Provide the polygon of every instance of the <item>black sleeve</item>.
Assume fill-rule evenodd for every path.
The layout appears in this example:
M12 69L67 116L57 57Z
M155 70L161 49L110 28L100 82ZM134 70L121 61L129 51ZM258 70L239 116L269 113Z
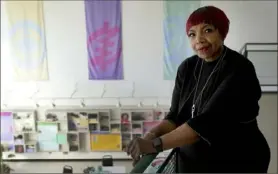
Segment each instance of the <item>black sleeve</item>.
M168 114L167 116L166 114L165 120L167 120L175 124L176 126L178 123L177 116L178 114L180 98L180 92L182 89L182 88L184 77L186 73L187 68L186 67L188 66L188 62L186 61L184 61L179 67L177 73L175 81L174 89L173 89L171 105L170 110Z
M232 130L232 128L235 128L235 124L245 124L254 120L257 116L259 112L259 106L258 102L261 96L261 90L259 82L253 64L249 61L243 66L227 76L218 87L214 93L201 113L188 121L187 124L202 138L209 144L215 140L221 138L219 133L224 133Z

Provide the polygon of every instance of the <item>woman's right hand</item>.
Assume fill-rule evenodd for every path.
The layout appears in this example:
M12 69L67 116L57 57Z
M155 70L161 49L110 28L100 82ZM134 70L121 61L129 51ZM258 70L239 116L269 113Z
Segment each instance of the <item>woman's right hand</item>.
M152 140L156 138L156 135L154 133L150 132L149 132L146 134L145 135L143 138L143 139L148 140ZM136 159L133 159L133 167L139 162L140 158Z

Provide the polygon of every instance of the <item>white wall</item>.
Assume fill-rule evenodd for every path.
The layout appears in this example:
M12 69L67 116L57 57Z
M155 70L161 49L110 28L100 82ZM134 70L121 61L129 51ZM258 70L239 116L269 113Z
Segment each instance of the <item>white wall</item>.
M79 89L75 96L77 97L94 96L100 96L103 88L103 84L106 83L107 90L106 97L115 97L119 93L123 96L130 96L132 89L132 82L135 82L137 96L158 96L165 97L170 96L173 82L163 80L162 66L163 60L163 29L162 25L163 15L163 6L161 1L152 1L148 2L138 1L123 1L123 43L124 71L125 81L88 81L86 38L84 5L82 1L71 1L67 2L59 1L44 1L47 48L50 80L46 82L38 83L41 84L40 97L69 97L74 88L75 83L78 82ZM202 1L203 5L214 5L224 10L230 19L231 23L231 27L225 43L233 49L239 50L245 42L277 42L277 1ZM2 60L1 67L2 91L10 88L12 79L11 67L9 63L9 59L3 48L1 54ZM35 84L20 83L15 85L17 91L25 89L24 97L33 94L36 87ZM17 100L24 94L16 95ZM6 15L1 15L2 19ZM113 99L112 103L116 103Z
M277 42L277 1L203 1L204 5L212 4L224 10L231 22L230 31L227 37L226 44L233 49L239 50L242 45L247 42Z
M124 74L125 80L121 81L88 81L86 38L84 5L83 1L44 1L45 20L49 70L50 80L46 82L37 83L40 87L40 93L36 96L45 97L70 97L76 83L78 83L78 91L74 97L85 97L100 96L102 92L103 84L107 84L106 86L107 90L106 97L128 96L132 93L132 83L135 82L135 96L154 96L152 100L143 100L147 104L155 104L157 97L161 97L161 103L168 104L170 98L173 82L163 80L163 71L162 67L163 59L163 29L162 25L163 15L163 10L162 1L123 1L123 13L122 17L124 69ZM246 42L277 42L277 1L203 1L202 5L214 5L224 10L230 19L231 23L230 31L225 42L227 46L238 51ZM20 98L26 98L31 96L36 90L36 83L20 83L14 84L7 49L3 43L2 31L2 24L4 15L2 11L3 6L1 6L1 104L8 102L19 105L23 105L34 104L29 100L20 100ZM88 103L116 104L116 99L106 99L104 100L87 100ZM65 105L74 104L79 104L79 99L77 100L65 100L55 101ZM40 101L41 105L50 103L50 100ZM4 99L4 94L13 98L8 101ZM131 102L131 100L123 99L122 104ZM136 99L134 103L138 103L141 99ZM277 125L273 129L277 130Z

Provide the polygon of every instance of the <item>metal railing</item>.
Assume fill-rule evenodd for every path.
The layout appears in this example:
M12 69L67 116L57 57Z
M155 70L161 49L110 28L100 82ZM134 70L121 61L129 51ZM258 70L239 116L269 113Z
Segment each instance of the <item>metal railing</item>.
M260 83L263 92L273 92L277 93L278 86L277 83L277 61L278 43L247 43L243 45L239 52L247 58L254 64Z
M250 43L252 42L248 43L249 42L245 43L241 49L238 51L246 57L248 57L248 52L277 52L277 48L277 47L276 48L276 49L266 49L262 48L258 49L248 49L248 46L272 46L278 46L278 43L273 42L265 43Z
M158 154L152 154L144 155L135 166L130 173L178 173L178 159L179 148L176 148L172 150L171 151L167 156L161 156ZM156 162L159 161L159 162L157 165Z
M179 173L178 170L178 162L179 148L174 148L176 149L173 149L159 168L156 173Z
M130 173L144 173L144 172L147 168L157 156L159 154L148 154L143 156L141 156L143 157L139 160Z

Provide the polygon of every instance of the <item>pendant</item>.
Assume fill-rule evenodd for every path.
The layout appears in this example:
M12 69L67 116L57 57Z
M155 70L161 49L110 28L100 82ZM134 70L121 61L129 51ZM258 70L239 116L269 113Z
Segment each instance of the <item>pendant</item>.
M192 107L191 117L193 118L194 116L195 108L195 104L193 104Z

